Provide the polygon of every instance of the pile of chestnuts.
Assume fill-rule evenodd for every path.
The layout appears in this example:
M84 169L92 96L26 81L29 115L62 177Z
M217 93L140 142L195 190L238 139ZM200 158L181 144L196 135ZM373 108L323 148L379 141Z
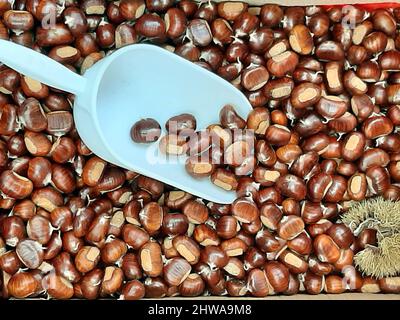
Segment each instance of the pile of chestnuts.
M273 294L366 292L400 293L400 277L376 279L361 274L353 265L353 256L367 246L376 245L377 235L375 229L366 229L356 236L339 220L340 214L354 202L379 195L391 201L400 200L400 80L400 8L380 9L369 12L360 7L305 7L267 5L253 8L242 2L205 2L162 0L0 0L0 37L36 49L81 75L101 58L124 46L146 41L161 46L217 74L244 92L254 109L245 120L234 112L234 106L222 106L220 123L204 128L190 128L200 135L202 130L219 138L220 146L212 157L225 160L212 166L195 161L203 150L203 142L189 148L197 151L186 163L187 171L194 176L209 176L216 185L238 194L231 206L207 202L155 180L112 165L94 155L80 139L74 126L71 106L75 96L54 89L0 64L0 295L1 299L16 298L93 299L102 298L137 299L148 297L220 295L265 297ZM155 119L146 119L153 122L152 139L170 150L186 150L188 140L176 141L160 136L160 126ZM141 142L146 125L131 132L133 141ZM239 162L228 150L247 156ZM242 136L231 138L234 130L242 130ZM246 153L250 142L254 147L253 153Z

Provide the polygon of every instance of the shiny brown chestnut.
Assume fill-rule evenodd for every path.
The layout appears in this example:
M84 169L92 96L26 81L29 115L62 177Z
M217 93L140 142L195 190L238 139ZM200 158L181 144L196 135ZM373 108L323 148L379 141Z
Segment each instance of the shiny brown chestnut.
M354 237L352 232L346 225L342 224L338 224L334 223L328 230L326 234L332 238L338 246L342 249L349 249L354 240Z
M333 263L337 261L339 259L340 255L340 249L330 236L323 234L319 235L315 238L313 243L314 249L317 255L319 260L323 262Z
M159 124L156 120L150 118L146 118L141 120L137 122L132 126L131 133L131 137L134 142L139 143L149 143L157 141L161 135L161 128Z

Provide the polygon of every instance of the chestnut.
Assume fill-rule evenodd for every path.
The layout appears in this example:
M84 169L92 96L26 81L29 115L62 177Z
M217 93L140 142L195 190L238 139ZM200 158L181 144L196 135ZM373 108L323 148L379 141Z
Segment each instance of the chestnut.
M149 298L161 298L166 296L168 289L168 287L164 280L163 281L161 277L151 278L150 277L145 279L144 283L145 291L145 296Z
M203 19L194 19L189 22L188 27L188 35L193 42L194 45L204 47L210 44L212 40L212 33L209 25L207 21Z
M131 224L127 224L123 226L122 231L122 239L130 246L134 249L138 249L148 242L150 238L149 234L144 230L140 228L137 226Z
M207 264L211 269L212 270L225 267L228 263L229 262L229 258L225 251L220 248L219 246L209 245L202 249L201 252L200 257L200 261Z
M112 266L108 266L105 270L103 279L102 279L100 292L102 296L112 294L118 291L122 285L123 279L123 273L121 269L117 267Z
M268 280L270 284L273 288L274 292L278 293L286 291L288 287L289 283L289 272L288 268L283 265L282 263L276 261L272 261L265 264L265 273Z
M367 139L373 139L387 135L391 133L393 129L393 125L390 119L386 117L382 116L373 116L364 121L363 124L362 129Z
M172 239L168 238L165 238L162 243L161 248L162 246L162 252L167 259L169 259L180 256L179 255L179 254L175 247L173 246Z
M196 264L199 261L200 257L200 249L197 243L192 239L187 236L183 235L178 235L172 239L172 243L177 252L187 261L192 265Z
M342 293L346 291L346 286L343 279L339 276L334 275L330 275L326 277L325 282L325 292L333 294L337 294Z
M187 20L184 11L178 8L169 8L165 14L164 18L166 27L166 33L168 37L173 38L177 38L182 35L185 30L185 28Z
M360 232L356 239L355 244L355 251L359 251L365 249L367 245L376 246L377 244L377 231L374 229L366 228Z
M267 61L267 68L271 75L278 77L283 77L288 74L291 74L295 69L298 64L299 60L298 55L294 52L289 50L274 56Z
M124 300L138 300L144 297L145 295L145 288L143 284L140 281L136 280L131 280L124 284L122 289L121 294L119 299Z
M33 183L29 179L19 175L11 170L4 170L0 176L0 190L6 195L12 198L17 199L21 199L25 198L31 194L33 190Z
M260 209L260 218L263 225L272 230L277 230L278 228L279 222L280 222L283 215L282 211L278 208L275 204L267 202L268 203L263 204Z
M148 202L139 213L139 220L144 229L151 235L156 234L161 227L164 213L164 212L162 208L158 203L154 202Z
M270 27L275 27L279 25L284 16L284 12L282 8L279 6L275 4L266 4L261 7L260 14L260 18L263 25Z
M232 105L225 105L220 111L219 116L221 125L225 128L232 129L244 129L244 128L246 124L245 120L240 117Z
M238 223L238 221L235 217L231 216L222 216L217 222L216 227L216 231L219 237L223 238L224 239L229 239L234 237L237 233L240 226Z
M236 18L233 23L233 30L237 38L238 37L243 37L248 35L254 31L256 31L255 30L259 24L259 18L256 16L247 11L246 13L246 11L242 13L237 17Z
M268 81L266 85L263 87L262 91L264 95L267 99L271 99L282 100L289 97L293 89L294 85L294 81L289 77L285 77L281 78L273 79L269 81Z
M331 94L339 94L343 93L344 89L343 77L342 74L343 66L341 62L339 61L331 61L327 63L326 62L325 69L326 79L327 91Z
M26 231L25 226L23 221L20 217L16 216L8 216L0 220L0 233L4 241L7 245L12 247L16 247L19 241L20 241L26 237Z
M263 270L256 268L249 271L247 279L247 285L248 289L253 296L258 297L264 297L271 293L272 293L273 290L271 286L268 282L267 278Z
M311 253L312 247L312 242L311 237L305 232L303 232L299 234L299 235L292 239L287 242L287 244L288 248L292 250L301 255L307 255Z
M53 259L53 265L56 272L56 273L72 283L76 283L81 279L81 275L80 274L76 268L73 262L70 254L66 252L61 252L60 254Z
M299 178L294 175L288 174L278 178L277 182L276 180L276 185L280 192L284 195L299 201L305 198L307 192L305 183Z
M311 200L315 202L321 201L325 196L332 185L333 184L333 180L331 175L322 172L320 173L315 175L310 178L308 185L308 193L310 200Z
M395 33L396 29L396 21L392 14L388 11L384 9L377 9L379 10L375 10L372 16L372 21L374 29L377 30L381 31L385 33L389 36L391 36Z
M233 167L238 167L242 165L245 160L246 159L252 156L252 148L251 143L253 142L248 143L247 141L243 141L239 140L239 141L234 142L226 148L225 152L224 153L224 159L225 163Z
M182 212L188 219L189 223L197 224L201 224L207 221L207 220L209 216L209 212L207 206L200 200L190 200L184 204L182 208Z
M377 31L376 31L369 33L362 41L362 45L366 48L368 52L372 54L376 54L381 52L385 49L387 44L388 38L383 32Z
M217 246L220 244L220 240L215 230L204 224L201 224L196 226L193 232L193 237L197 243L198 243L203 246L213 245Z
M126 253L128 248L127 247L126 243L121 240L116 238L117 239L107 240L105 244L101 250L101 259L104 263L109 264L115 263L119 261Z
M368 53L365 47L357 45L351 45L347 52L347 59L351 64L358 65L362 63L367 59L368 55ZM357 27L353 33L353 39L355 34ZM354 44L354 39L353 42Z
M309 29L304 25L300 24L298 24L293 27L290 31L289 38L289 42L293 50L298 53L302 55L307 55L311 53L314 48L314 45L311 33Z
M256 219L259 215L259 211L256 205L253 201L244 198L240 199L235 200L232 206L231 211L232 209L232 215L239 221L245 223L250 223Z
M254 247L249 247L249 249L245 252L244 257L244 266L245 270L249 270L255 268L259 268L263 266L266 260L266 258L264 254L258 249Z
M169 213L165 215L164 214L162 225L162 231L166 234L172 236L178 235L182 235L187 231L189 222L188 223L188 219L184 214L176 213Z
M295 275L289 274L289 284L287 290L282 293L285 295L293 295L298 293L300 289L300 283L299 279Z
M167 261L163 268L163 272L164 278L167 283L172 286L177 286L181 284L189 275L191 271L191 267L190 265L185 259L181 258L172 258L171 260Z
M318 162L319 157L318 153L314 151L310 151L303 154L298 157L294 162L291 167L291 173L292 173L299 177L307 179L311 176L312 171L316 166Z
M251 33L250 32L249 41L249 46L251 51L256 54L262 54L266 52L266 51L273 43L274 38L272 30L267 27L264 26L257 29Z
M271 201L279 205L280 204L282 203L282 196L278 189L275 187L268 187L261 189L258 193L256 199L255 199L258 205L262 204L268 201Z
M227 256L231 257L240 256L247 250L247 244L241 239L237 237L229 239L228 239L221 242L221 248L226 252Z
M333 130L338 133L347 133L353 131L354 129L357 125L357 120L355 116L349 112L345 112L343 115L338 118L332 120L328 122L328 125L329 129Z
M16 252L17 251L10 251L12 250L5 252L0 255L0 266L1 270L11 275L15 274L23 265Z
M211 22L211 30L213 37L213 39L216 44L220 44L223 45L231 43L233 41L232 36L233 38L233 31L228 21L223 18L217 18Z
M279 254L278 259L288 268L291 273L296 274L301 274L305 272L306 272L309 267L309 264L311 260L307 261L301 256L300 255L293 252L285 249Z
M248 6L248 4L247 3L239 2L223 2L218 4L217 8L218 12L218 15L225 19L229 21L233 21L242 13L247 10Z
M295 7L290 7L286 8L285 13L285 23L283 26L283 28L285 32L290 32L288 31L292 30L295 25L304 25L305 23L305 10L303 7L297 6L293 6Z
M161 251L161 247L158 243L153 241L149 241L142 246L139 251L139 261L142 268L145 273L151 277L155 277L161 275L163 267Z
M43 278L42 283L43 289L53 298L62 300L66 299L70 299L74 294L74 288L72 284L67 280L61 276L57 275L54 273L49 273Z
M333 203L325 203L322 214L322 219L319 220L313 224L312 224L308 227L308 231L313 238L319 234L324 234L331 227L333 223L329 220L326 219L331 219L337 217L339 210L337 204Z
M176 47L175 52L175 53L184 58L190 61L195 62L193 61L198 61L200 57L200 49L191 42L187 42L189 43L186 43Z
M85 273L94 269L100 259L100 250L96 247L90 246L86 246L81 249L80 249L75 258L75 264L78 271Z
M383 196L386 200L397 201L399 198L400 193L400 188L394 185L391 185L384 191Z
M232 172L222 168L218 168L212 173L211 177L211 181L216 185L219 187L228 191L237 189L238 183L238 182L235 175Z
M384 168L379 166L371 166L373 167L368 168L365 173L366 173L367 183L369 190L374 194L382 194L390 185L390 179L388 171Z
M293 107L298 109L307 108L317 103L321 96L321 88L317 85L310 82L304 82L294 87L294 88L291 94L291 103Z
M190 273L187 277L179 286L179 292L182 296L187 297L191 297L200 296L204 290L205 289L205 285L204 281L201 277L201 276L195 273Z
M169 191L171 192L164 193L164 199L165 205L174 210L179 209L181 209L184 204L193 197L192 196L192 195L182 191Z
M353 263L354 252L350 249L342 249L341 252L340 257L336 262L334 265L334 266L336 270L345 272Z
M234 257L230 257L229 260L228 264L224 267L224 270L230 275L238 279L242 279L245 277L246 273L245 271L243 262L238 258Z
M340 175L333 175L332 178L332 183L329 188L326 194L325 195L324 200L330 202L334 202L341 201L344 197L346 192L347 186L347 180L343 177Z
M327 262L323 262L319 261L316 257L312 256L311 256L308 261L309 265L309 270L315 274L321 276L325 276L333 272L334 270L334 266L331 264Z
M18 257L23 264L30 269L36 269L42 264L44 255L42 246L39 242L29 239L25 239L18 242L15 252L16 252Z
M315 51L315 53L318 59L328 61L340 61L344 59L345 53L342 46L338 43L330 40L327 40L318 45Z
M55 257L60 253L63 248L63 242L60 233L53 233L53 234L49 241L46 245L46 249L44 252L44 260L49 260ZM80 249L79 244L78 245L78 246L74 248L75 250ZM79 243L82 247L83 241ZM68 248L64 249L67 250Z
M137 122L132 126L131 133L131 137L134 142L139 143L149 143L154 142L158 140L161 134L161 128L159 124L156 120L150 118L146 118L141 120Z
M73 231L65 232L62 236L62 246L65 251L71 253L69 254L75 255L83 248L84 244L84 243L83 239L76 237Z
M163 192L164 190L164 184L154 179L144 176L139 176L137 180L137 187L151 195L151 198L155 200L159 198Z
M377 293L381 292L380 286L379 285L378 280L368 277L364 277L362 283L360 290L363 293Z
M269 73L267 69L263 66L250 66L248 67L242 71L241 78L241 84L246 90L251 91L256 91L261 88L268 82L269 78Z
M322 292L324 288L324 281L325 281L323 276L319 276L309 271L308 270L306 274L305 275L303 284L305 289L308 294L312 294L314 295L318 294Z
M354 161L361 157L363 154L366 143L366 138L362 133L358 132L352 132L345 136L346 137L343 143L342 148L342 155L345 160L350 161Z
M8 293L13 297L21 299L26 298L35 294L39 286L38 282L32 274L27 272L20 272L13 275L9 280L7 286Z
M317 37L321 37L327 34L329 28L330 20L329 22L329 17L327 14L323 13L315 13L308 18L310 18L307 23L307 25L310 31Z
M85 236L94 218L95 214L95 212L89 207L85 208L78 209L77 213L74 217L73 224L73 232L75 237L81 237Z
M318 133L324 130L325 129L325 125L322 120L316 113L312 112L305 114L300 120L294 127L294 130L300 135L304 137L308 137ZM328 124L332 122L336 120L331 120Z
M155 14L146 13L141 15L136 22L135 26L135 30L136 30L138 34L148 38L163 38L166 33L166 27L165 23L159 16ZM120 12L123 13L123 11ZM144 6L143 9L144 11Z
M277 230L278 234L282 239L289 240L293 239L297 236L304 230L304 225L303 219L297 216L291 215L289 216L284 216L280 222Z
M338 118L344 114L347 111L348 107L348 103L343 99L339 97L335 96L324 96L319 99L319 100L316 105L316 111L322 116L326 119L329 120L336 118Z
M127 253L122 257L121 262L121 266L120 266L124 273L125 277L129 280L139 279L142 278L142 271L138 260L136 255L133 253Z
M348 185L347 190L349 197L354 200L360 200L364 199L367 191L367 182L365 174L359 173L354 173L356 174L352 175L348 181Z
M173 134L169 134L162 137L159 142L159 148L161 152L162 153L168 155L180 156L187 152L188 146L186 142L186 138L180 135Z
M125 176L124 172L120 169L116 167L110 167L105 170L103 175L102 177L98 183L95 188L96 191L101 192L105 192L114 190L121 186L125 181Z
M399 277L387 277L385 278L379 279L378 283L381 290L386 293L399 293L400 291L400 281Z
M323 234L317 236L314 240L313 245L315 251L317 255L319 260L323 262L334 263L340 258L340 250L338 246L333 240L330 236Z
M354 241L354 237L351 231L346 225L342 224L334 224L328 229L327 233L335 242L340 248L344 249L348 249Z
M174 133L178 134L189 135L195 131L196 129L196 120L194 116L190 114L181 114L168 119L168 120L165 125L166 129L169 133Z

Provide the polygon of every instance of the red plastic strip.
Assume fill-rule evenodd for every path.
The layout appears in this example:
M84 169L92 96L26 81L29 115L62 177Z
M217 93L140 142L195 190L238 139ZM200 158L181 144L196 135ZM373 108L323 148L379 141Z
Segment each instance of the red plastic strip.
M354 6L360 7L368 11L373 11L377 9L389 8L393 8L400 7L400 3L396 2L389 2L385 3L375 3L361 4L363 3L358 4L354 4ZM334 7L342 7L346 5L323 5L324 8L328 9Z

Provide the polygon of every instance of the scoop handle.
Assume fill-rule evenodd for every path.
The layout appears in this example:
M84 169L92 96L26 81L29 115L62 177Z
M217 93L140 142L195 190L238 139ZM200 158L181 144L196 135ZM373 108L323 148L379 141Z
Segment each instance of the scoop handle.
M49 86L68 92L75 94L79 94L84 92L87 79L75 73L56 61L44 55L24 46L5 40L0 40L0 61L4 64L22 74Z

